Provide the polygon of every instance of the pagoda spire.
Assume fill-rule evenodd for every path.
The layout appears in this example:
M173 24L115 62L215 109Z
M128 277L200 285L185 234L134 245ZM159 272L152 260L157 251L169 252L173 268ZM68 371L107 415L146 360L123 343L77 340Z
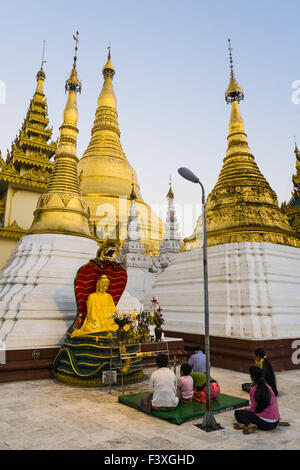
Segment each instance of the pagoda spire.
M175 196L173 191L172 186L171 176L170 175L169 190L167 194L168 204L168 209L166 223L166 227L164 235L164 240L172 240L176 241L180 240L181 237L180 237L178 229L178 225L175 213L174 200ZM179 242L179 246L178 250L180 248L180 244Z
M235 101L239 102L244 99L244 94L242 89L238 84L235 78L234 72L233 61L232 52L231 41L232 40L228 39L229 47L230 70L230 82L227 90L225 94L225 99L227 103L231 103Z
M127 268L150 268L151 264L150 258L147 256L145 256L145 249L143 244L141 241L140 227L138 219L136 203L136 199L137 199L134 188L133 182L131 192L129 198L131 202L128 219L127 226L127 232L126 239L122 246L120 254L120 262Z
M130 241L139 242L141 241L140 229L137 214L137 210L135 202L137 198L134 189L134 184L132 184L132 188L130 196L131 204L129 214L127 229L127 236L126 241Z
M98 231L103 230L104 238L111 237L118 227L121 227L120 237L121 241L125 241L130 201L130 193L133 183L142 237L147 252L153 251L158 252L158 247L161 240L162 228L162 222L147 203L143 201L137 176L133 167L128 161L121 145L116 96L113 87L113 82L116 71L112 61L111 46L109 46L105 64L102 70L103 78L103 85L97 101L97 107L89 144L78 164L81 177L81 189L84 197L87 202L91 212L90 222L96 223Z
M295 139L295 147L294 151L296 158L296 173L292 177L293 186L292 197L288 203L283 203L282 208L283 212L285 213L292 228L299 236L300 234L300 152Z
M295 141L295 148L294 152L296 157L296 173L292 178L294 187L294 191L297 193L298 197L300 197L300 152L297 146L297 144Z
M158 260L161 268L165 269L169 264L173 260L180 249L182 244L180 240L180 237L174 204L174 200L175 196L172 188L171 175L170 177L169 186L169 190L167 194L168 203L168 207L164 234L163 238L163 242L160 244Z
M44 68L43 68L46 61L44 60L45 56L45 41L44 39L43 46L43 50L42 57L41 66L36 76L37 80L37 85L36 92L34 93L44 96L43 84L46 77L45 75Z
M46 78L45 72L43 66L45 62L44 57L44 49L41 66L36 75L37 84L36 89L30 103L25 119L19 132L12 144L11 150L8 154L7 163L14 165L15 169L19 172L23 169L27 170L34 165L34 167L39 167L45 172L51 172L54 164L50 161L57 149L57 142L51 141L52 135L52 128L48 127L49 123L47 101L44 92L44 82Z
M81 194L79 184L76 150L78 129L77 126L78 117L77 102L77 93L81 91L81 82L78 80L76 66L78 43L78 31L74 37L76 43L73 67L70 76L65 85L65 90L68 94L67 100L63 115L63 122L60 128L60 134L58 147L55 158L55 163L52 175L46 190L40 198L38 202L36 211L34 213L34 220L29 233L60 233L90 237L90 231L88 227L88 221L89 217L88 213L87 206Z
M102 70L104 81L101 91L98 98L96 114L91 134L92 138L88 147L82 158L87 158L91 156L95 153L105 156L109 149L113 151L115 157L126 160L126 157L121 146L120 139L120 132L118 120L117 105L117 101L113 86L113 80L115 73L115 69L111 61L111 50L109 45L109 49L107 61Z
M267 181L261 173L249 148L243 120L239 108L239 102L244 99L244 94L242 89L238 84L234 76L231 45L229 40L230 62L230 83L225 95L226 102L232 105L229 123L228 145L226 156L217 183L207 199L207 215L208 245L214 245L239 241L260 241L298 246L299 241L295 239L287 220L279 208L277 197Z

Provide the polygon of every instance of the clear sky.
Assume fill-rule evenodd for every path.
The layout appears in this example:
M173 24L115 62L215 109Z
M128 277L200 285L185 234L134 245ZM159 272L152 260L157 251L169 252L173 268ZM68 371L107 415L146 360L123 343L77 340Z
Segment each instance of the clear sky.
M116 69L114 85L117 98L122 145L128 159L136 170L144 200L150 204L164 204L168 186L169 174L172 175L176 201L180 206L200 203L199 187L182 179L177 173L179 166L187 166L196 171L209 194L216 182L226 150L230 107L225 103L224 94L229 82L228 37L232 40L235 75L245 94L245 101L240 104L250 147L260 169L278 195L279 203L290 198L292 187L292 174L295 170L294 134L300 143L300 105L292 102L292 83L300 78L299 50L300 46L300 0L206 0L114 0L56 1L15 0L1 4L0 29L0 80L6 84L6 104L0 105L0 148L4 157L21 125L36 85L35 76L41 62L43 40L46 39L45 90L48 102L50 121L57 139L65 101L64 82L70 71L74 50L72 35L78 29L80 33L78 68L83 88L78 100L79 116L78 156L81 156L88 144L98 96L102 85L102 68L106 61L108 43L112 43L112 61ZM193 230L196 214L194 209L187 217L183 235L187 235Z

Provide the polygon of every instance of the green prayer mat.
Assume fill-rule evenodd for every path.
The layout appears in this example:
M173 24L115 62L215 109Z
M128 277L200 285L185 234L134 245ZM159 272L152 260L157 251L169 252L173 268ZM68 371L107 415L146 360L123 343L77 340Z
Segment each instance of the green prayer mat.
M195 401L194 399L192 403L184 403L186 404L179 403L176 409L172 411L162 411L152 410L150 414L155 417L167 420L175 424L181 424L189 420L198 418L204 415L206 410L206 404ZM239 408L245 407L249 405L249 401L242 398L232 396L223 394L221 394L214 400L212 400L212 411L215 413L219 413ZM136 394L119 396L119 402L136 409L142 411L138 406L139 400L144 393L140 393Z

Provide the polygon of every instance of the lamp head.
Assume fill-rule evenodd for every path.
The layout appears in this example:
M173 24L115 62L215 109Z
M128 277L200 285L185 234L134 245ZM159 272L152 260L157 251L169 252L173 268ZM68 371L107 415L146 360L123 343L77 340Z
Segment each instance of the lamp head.
M178 172L182 177L194 183L200 183L200 181L198 177L190 170L182 167L182 168L179 169Z

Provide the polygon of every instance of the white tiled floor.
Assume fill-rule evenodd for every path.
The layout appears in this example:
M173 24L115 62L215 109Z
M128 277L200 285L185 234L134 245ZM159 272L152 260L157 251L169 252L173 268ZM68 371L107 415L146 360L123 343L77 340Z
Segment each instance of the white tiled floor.
M113 390L111 395L104 389L73 388L58 384L51 380L30 381L0 384L0 449L51 449L55 449L154 450L243 449L300 449L300 412L299 408L300 398L300 370L278 373L277 378L280 394L278 401L282 419L290 422L291 427L278 427L275 431L269 432L257 431L248 437L233 429L232 424L234 420L233 411L216 415L216 420L225 428L212 433L206 433L195 427L202 419L191 421L178 426L142 413L118 403L119 390ZM246 374L222 369L212 368L212 376L219 381L223 393L247 398L250 396L241 390L241 383L249 380ZM127 387L126 394L147 390L147 382Z

